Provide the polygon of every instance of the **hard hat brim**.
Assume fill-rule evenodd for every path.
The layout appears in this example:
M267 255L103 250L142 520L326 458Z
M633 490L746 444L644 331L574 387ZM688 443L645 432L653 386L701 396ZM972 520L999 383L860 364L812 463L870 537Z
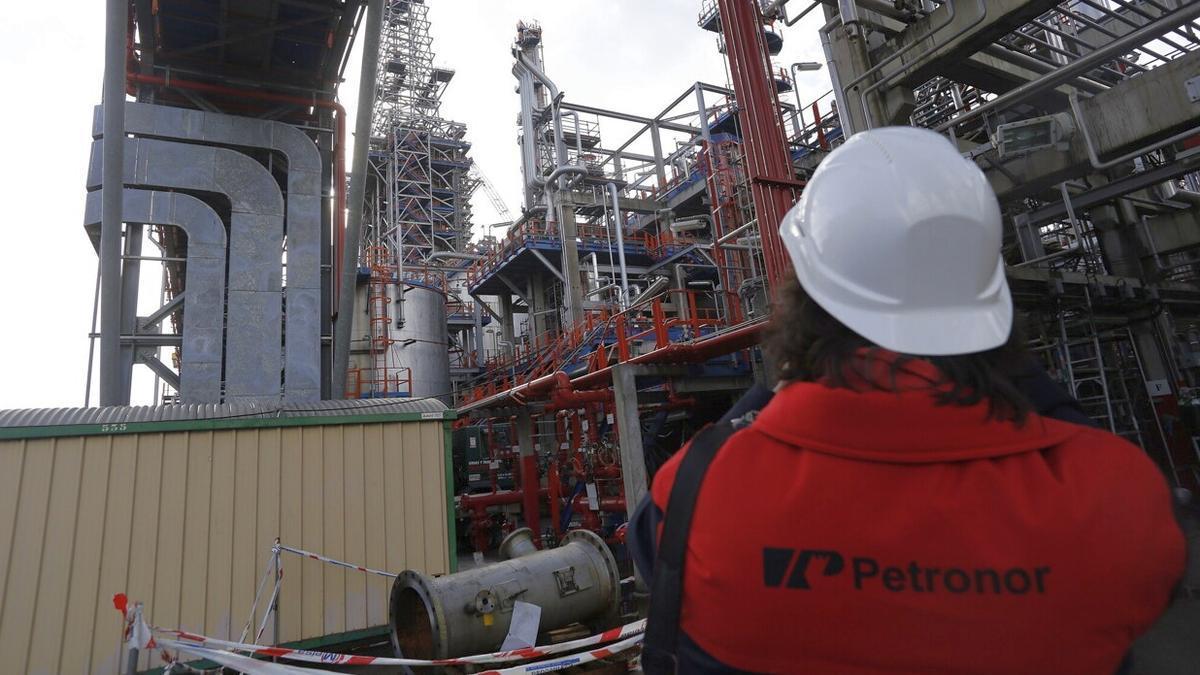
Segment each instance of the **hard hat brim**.
M919 356L945 356L978 353L999 347L1007 342L1011 333L1013 318L1013 306L1005 275L1005 264L999 259L996 268L992 294L968 307L927 307L886 309L878 306L867 307L842 301L822 291L819 283L807 278L805 266L797 266L797 276L806 293L829 314L873 344L895 352Z

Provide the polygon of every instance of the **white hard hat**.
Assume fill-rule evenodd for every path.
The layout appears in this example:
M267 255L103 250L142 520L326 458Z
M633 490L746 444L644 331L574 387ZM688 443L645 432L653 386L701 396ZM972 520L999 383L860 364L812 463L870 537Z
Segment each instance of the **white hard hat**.
M979 167L962 157L946 138L927 130L910 127L892 127L857 133L820 163L797 205L786 215L779 230L806 294L834 317L870 342L895 352L917 355L950 355L982 352L1006 343L1012 327L1012 303L1001 256L1002 222L997 198Z

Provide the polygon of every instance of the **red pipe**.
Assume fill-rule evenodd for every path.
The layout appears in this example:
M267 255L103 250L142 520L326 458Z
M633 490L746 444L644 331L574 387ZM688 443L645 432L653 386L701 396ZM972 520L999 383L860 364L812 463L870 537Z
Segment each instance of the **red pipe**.
M626 509L625 497L618 495L616 496L607 496L600 497L598 498L600 512L617 513L625 513ZM581 494L576 496L572 502L572 507L574 511L581 513L591 511L586 494Z
M567 376L560 371L538 378L527 383L464 405L459 412L465 412L476 409L496 407L511 400L519 404L523 403L526 396L538 396L547 394Z
M556 461L552 461L549 466L547 475L551 525L556 538L562 535L560 524L561 522L561 484Z
M767 324L766 319L755 322L687 344L673 344L629 359L623 363L635 365L670 362L680 363L705 361L714 357L748 348L758 343ZM467 413L474 410L500 406L510 402L524 405L527 396L548 395L556 390L569 392L573 395L582 394L578 389L594 389L611 383L613 365L600 370L582 375L572 381L566 373L559 371L506 391L465 404L459 408L459 413ZM607 401L611 396L611 392L603 392L603 396L597 396L596 401Z
M540 535L541 529L540 522L539 493L539 478L537 468L537 456L532 454L521 457L521 484L523 496L523 513L526 524L535 534L534 539L535 544L540 548Z
M524 501L524 489L517 489L497 492L460 495L456 498L459 506L465 509L473 509L479 507L487 507L519 504ZM536 493L538 497L545 497L549 494L547 488L539 488Z
M569 387L570 383L568 379L568 387L560 389L556 387L547 408L551 410L564 410L575 409L587 403L596 402L604 402L612 398L613 394L610 390L596 391L577 391Z
M714 357L748 348L758 343L767 324L762 320L739 328L688 344L674 344L634 357L625 363L634 365L657 363L665 363L702 362ZM601 370L583 375L571 381L572 386L578 389L596 388L610 383L614 365Z
M472 509L521 503L523 499L523 490L513 490L508 491L480 494L461 495L458 499L460 506L465 509Z
M596 478L606 478L611 479L620 478L622 474L620 467L615 464L611 465L599 466L593 468L592 473Z
M721 24L743 137L743 145L769 284L774 285L782 281L790 267L778 230L783 217L795 200L803 184L796 180L779 112L779 103L764 33L761 9L757 0L718 0Z
M818 102L814 101L812 105L812 113L814 117L818 143L820 148L825 151L829 151L830 147L825 135L823 128L822 119L820 114Z
M221 85L127 71L127 82L196 91L206 93L333 109L336 113L336 135L334 148L335 232L337 247L334 257L334 273L333 312L337 312L338 289L340 285L340 252L344 247L345 217L347 200L345 174L346 112L343 106L335 100L328 100L229 87Z

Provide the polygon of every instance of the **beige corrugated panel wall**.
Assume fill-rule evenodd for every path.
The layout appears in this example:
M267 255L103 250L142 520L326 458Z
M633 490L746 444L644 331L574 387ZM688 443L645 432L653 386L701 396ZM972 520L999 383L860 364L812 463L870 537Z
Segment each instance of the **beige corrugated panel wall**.
M119 673L121 620L110 599L119 591L144 602L149 623L238 640L276 535L286 544L365 566L396 572L411 568L433 573L449 572L444 430L442 421L212 430L0 440L0 671L7 673ZM386 624L390 580L283 554L284 575L280 603L281 643ZM141 668L162 666L157 655L146 655ZM271 622L263 639L271 641Z

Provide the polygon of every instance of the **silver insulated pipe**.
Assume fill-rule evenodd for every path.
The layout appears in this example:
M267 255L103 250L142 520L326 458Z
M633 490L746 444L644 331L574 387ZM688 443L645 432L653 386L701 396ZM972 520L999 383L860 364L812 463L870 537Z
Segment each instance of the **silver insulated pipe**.
M607 627L619 620L620 578L615 560L604 541L591 531L577 530L567 534L558 548L533 552L520 541L518 557L482 567L434 578L412 570L402 572L393 584L389 605L389 622L393 649L401 658L440 659L498 651L509 630L514 603L519 600L541 607L540 633L579 622L601 624Z

